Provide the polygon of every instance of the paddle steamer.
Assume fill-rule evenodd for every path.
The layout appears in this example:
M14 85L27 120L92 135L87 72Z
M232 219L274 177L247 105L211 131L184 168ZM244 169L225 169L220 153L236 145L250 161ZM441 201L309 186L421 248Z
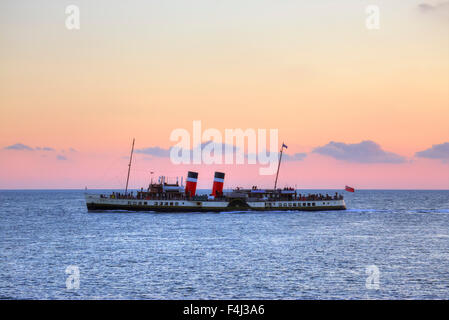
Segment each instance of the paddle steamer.
M249 189L236 188L230 191L223 191L225 174L221 172L215 172L211 194L198 195L196 191L198 176L197 172L188 171L185 187L181 177L181 183L178 178L175 183L169 183L165 176L161 176L156 183L151 182L147 188L136 192L128 192L128 184L134 146L133 140L126 184L125 193L114 192L108 195L85 193L86 204L89 211L102 210L117 210L163 212L211 212L234 211L290 211L345 210L346 206L342 195L337 193L333 195L323 194L304 194L292 188L276 188L284 143L281 150L274 189L260 189L255 186Z

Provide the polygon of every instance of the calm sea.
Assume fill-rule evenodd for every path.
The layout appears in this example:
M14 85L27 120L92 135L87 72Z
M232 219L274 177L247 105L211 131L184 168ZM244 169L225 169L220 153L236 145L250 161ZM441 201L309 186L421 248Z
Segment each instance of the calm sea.
M7 299L318 299L449 299L449 191L416 191L364 190L345 194L348 210L331 212L296 212L169 214L118 212L87 213L82 191L53 191L0 191L0 298Z

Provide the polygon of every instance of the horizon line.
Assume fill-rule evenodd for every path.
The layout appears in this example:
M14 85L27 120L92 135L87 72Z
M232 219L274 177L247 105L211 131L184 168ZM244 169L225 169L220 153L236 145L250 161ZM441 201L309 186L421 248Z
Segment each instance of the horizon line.
M78 191L78 190L82 191L86 191L86 188L16 188L8 189L0 188L0 191ZM445 191L449 191L449 188L445 189L419 189L411 188L407 189L399 188L355 188L356 192L358 190L373 191L371 190L388 191ZM344 188L297 188L293 190L344 190ZM88 188L87 187L87 191L92 190L125 190L125 188ZM197 188L197 190L211 190L211 188ZM140 188L128 188L128 190L140 190ZM259 190L267 189L271 190L274 188L260 188ZM234 190L232 189L226 188L223 190ZM281 190L284 188L276 188Z

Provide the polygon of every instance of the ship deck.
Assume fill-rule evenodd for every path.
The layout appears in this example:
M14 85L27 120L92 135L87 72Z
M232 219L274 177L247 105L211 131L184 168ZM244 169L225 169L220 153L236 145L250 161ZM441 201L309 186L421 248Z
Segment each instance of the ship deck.
M346 206L344 200L312 200L302 201L298 200L278 201L269 201L265 200L251 201L244 201L240 199L236 199L227 201L223 200L158 200L136 199L120 199L104 198L97 195L92 195L86 194L86 204L89 211L121 210L134 211L163 212L213 212L236 211L317 211L340 210L345 210Z

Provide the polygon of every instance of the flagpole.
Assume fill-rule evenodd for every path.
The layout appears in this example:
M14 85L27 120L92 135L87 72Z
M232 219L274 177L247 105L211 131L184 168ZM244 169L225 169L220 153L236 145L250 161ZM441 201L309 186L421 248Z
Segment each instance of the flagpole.
M276 176L274 188L276 190L277 183L278 177L278 175L280 167L282 156L283 153L284 143L282 143L282 147L281 147L279 160L278 165Z

